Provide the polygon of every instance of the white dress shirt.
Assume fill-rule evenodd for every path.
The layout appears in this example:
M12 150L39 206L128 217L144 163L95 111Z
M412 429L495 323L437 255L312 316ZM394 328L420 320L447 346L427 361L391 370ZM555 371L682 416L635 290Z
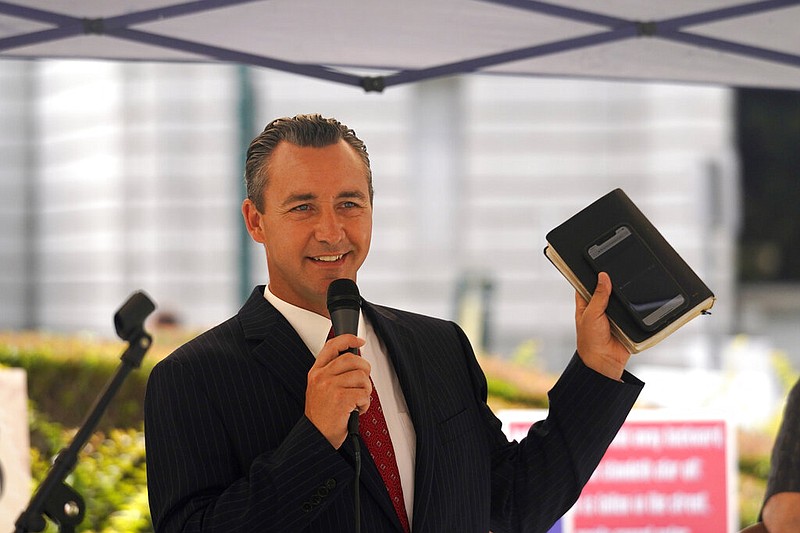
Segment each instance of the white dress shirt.
M378 393L394 449L402 485L404 501L410 525L412 521L414 496L414 473L416 442L416 436L401 387L384 345L377 336L372 326L364 317L359 311L358 336L367 342L360 348L361 354L371 364L371 377L375 388ZM289 322L315 357L320 352L324 345L331 327L330 319L288 303L277 297L267 288L264 293L265 297Z

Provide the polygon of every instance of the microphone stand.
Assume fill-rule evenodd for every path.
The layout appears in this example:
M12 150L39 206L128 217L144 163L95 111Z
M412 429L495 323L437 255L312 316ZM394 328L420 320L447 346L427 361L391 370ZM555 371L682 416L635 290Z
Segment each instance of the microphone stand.
M83 448L110 402L131 370L139 367L144 356L151 345L153 339L143 328L144 319L155 309L155 305L142 291L133 294L114 316L115 327L118 335L130 344L121 356L121 362L115 374L107 384L69 446L59 452L46 477L37 489L26 508L15 522L15 533L40 532L46 528L45 514L59 526L59 531L63 533L72 533L85 516L85 503L80 494L64 482L76 465L79 451Z

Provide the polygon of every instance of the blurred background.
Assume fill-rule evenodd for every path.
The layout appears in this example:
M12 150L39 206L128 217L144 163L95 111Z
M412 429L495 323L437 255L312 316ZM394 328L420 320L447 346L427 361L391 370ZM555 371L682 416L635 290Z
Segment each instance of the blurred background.
M761 430L777 423L787 387L800 365L800 257L798 250L800 96L794 91L742 89L674 84L484 76L447 77L375 93L266 70L220 65L5 60L0 63L0 327L13 354L22 332L114 341L113 315L131 292L143 289L159 306L149 322L157 340L181 341L234 315L256 284L268 283L263 250L250 241L241 219L243 155L249 141L274 117L313 112L335 117L354 128L370 150L376 194L372 251L358 278L361 292L367 300L459 321L484 360L508 361L542 375L557 375L574 351L573 290L543 255L545 233L606 192L621 186L719 298L711 315L698 318L653 349L633 357L630 368L648 383L641 398L644 405L719 411L745 429ZM763 456L773 434L768 431L759 451Z
M524 346L545 370L558 372L573 352L572 290L542 254L547 231L616 186L623 188L719 297L712 316L696 320L666 343L634 358L633 364L716 370L731 364L743 342L757 353L742 365L779 350L794 364L800 363L799 231L796 139L800 128L800 99L796 92L656 84L486 76L444 78L371 94L325 82L273 72L232 66L74 61L0 62L0 192L0 327L10 330L85 331L113 337L112 313L131 291L142 288L157 302L160 318L191 329L205 329L233 315L255 284L267 282L263 251L248 239L241 218L243 153L249 140L273 117L315 112L336 117L355 129L370 151L375 178L375 226L372 252L359 277L363 293L368 300L465 322L477 347L505 358Z

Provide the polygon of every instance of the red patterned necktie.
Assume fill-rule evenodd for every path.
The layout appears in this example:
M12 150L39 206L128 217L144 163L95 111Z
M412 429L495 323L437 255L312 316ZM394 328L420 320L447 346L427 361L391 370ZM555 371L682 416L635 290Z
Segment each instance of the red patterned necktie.
M370 397L370 406L366 413L359 417L359 429L361 437L376 465L386 487L393 505L404 531L408 533L410 529L407 512L406 511L400 477L394 450L378 394L371 377L372 390ZM330 330L328 338L333 338L333 329Z

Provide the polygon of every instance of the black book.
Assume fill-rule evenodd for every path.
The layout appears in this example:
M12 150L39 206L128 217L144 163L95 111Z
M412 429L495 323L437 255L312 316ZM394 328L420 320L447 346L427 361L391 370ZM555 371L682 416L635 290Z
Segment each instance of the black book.
M596 287L598 273L602 271L609 273L613 288L607 311L613 334L634 354L656 344L698 315L707 313L716 300L713 293L624 192L618 188L600 198L548 233L545 254L587 302Z

